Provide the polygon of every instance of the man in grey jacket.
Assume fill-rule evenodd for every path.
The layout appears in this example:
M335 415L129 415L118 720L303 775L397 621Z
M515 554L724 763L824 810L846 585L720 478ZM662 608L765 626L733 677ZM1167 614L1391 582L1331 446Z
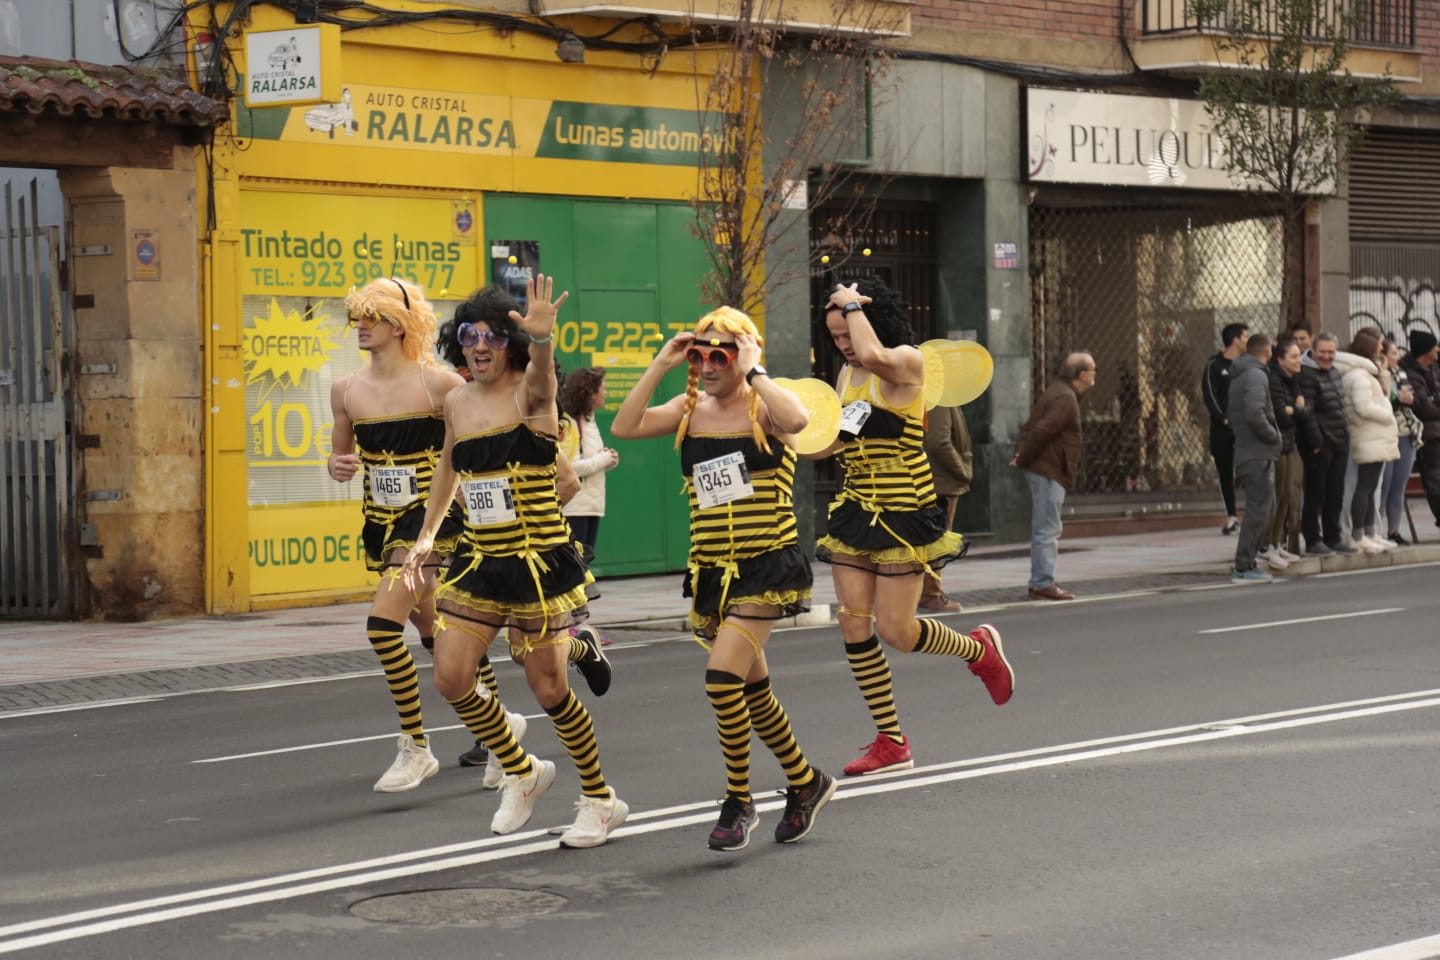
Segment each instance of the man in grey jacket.
M1271 343L1267 336L1255 334L1250 336L1245 352L1232 365L1226 410L1235 439L1235 473L1237 485L1244 493L1245 509L1238 537L1232 580L1239 582L1272 580L1271 574L1256 567L1256 558L1274 508L1274 467L1282 448L1282 441L1273 410L1266 367L1271 354Z

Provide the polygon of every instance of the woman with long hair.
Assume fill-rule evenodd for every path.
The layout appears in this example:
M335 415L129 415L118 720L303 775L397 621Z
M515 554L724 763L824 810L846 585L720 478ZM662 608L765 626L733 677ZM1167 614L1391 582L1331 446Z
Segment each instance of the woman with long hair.
M565 506L564 513L577 540L582 546L586 564L593 564L600 523L606 511L606 473L619 465L618 453L604 444L595 413L603 408L606 400L605 371L597 367L575 369L567 374L559 398L560 410L579 427L578 448L572 459L572 465L581 482L581 489ZM586 590L587 599L596 599L600 594L591 586Z
M817 557L831 564L847 661L876 726L877 737L844 771L853 776L913 767L910 743L900 728L891 675L881 642L899 651L961 657L984 683L995 704L1006 704L1014 691L1014 673L1005 658L999 630L986 623L963 635L933 617L915 617L924 579L962 553L961 536L948 530L923 448L925 361L914 343L905 305L896 292L874 281L863 280L847 285L837 284L824 309L824 329L845 361L835 385L843 410L839 438L822 456L838 453L844 461L844 485L828 511L828 535L817 544Z
M1356 466L1356 481L1350 504L1351 540L1354 546L1368 554L1383 553L1394 545L1378 538L1376 498L1385 463L1399 458L1398 431L1389 401L1388 372L1382 370L1382 334L1366 327L1357 332L1347 349L1336 353L1334 366L1341 373L1351 458Z
M714 712L727 776L726 796L707 844L714 850L733 851L745 847L758 820L750 785L750 743L757 734L775 755L788 781L786 809L774 833L778 842L795 842L806 836L837 787L833 778L809 764L793 736L788 717L772 690L765 650L775 621L808 609L813 574L799 546L792 496L796 456L789 438L806 426L810 417L799 397L775 383L759 363L763 341L748 315L723 306L699 319L693 332L681 333L666 343L623 402L611 428L617 438L635 439L674 435L689 497L691 550L682 594L692 598L691 627L709 651L705 675L705 692ZM654 407L647 406L665 373L689 364L686 392Z

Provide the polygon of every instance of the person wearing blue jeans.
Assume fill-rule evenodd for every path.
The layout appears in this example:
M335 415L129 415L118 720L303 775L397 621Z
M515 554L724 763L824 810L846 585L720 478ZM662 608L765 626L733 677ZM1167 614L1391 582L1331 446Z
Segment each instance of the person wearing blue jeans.
M1093 356L1085 351L1067 355L1056 381L1049 386L1038 400L1029 419L1021 429L1010 465L1025 471L1032 498L1031 576L1027 591L1032 599L1071 600L1075 596L1055 582L1058 542L1062 529L1061 510L1066 492L1073 485L1081 451L1082 435L1079 398L1095 384L1096 366Z

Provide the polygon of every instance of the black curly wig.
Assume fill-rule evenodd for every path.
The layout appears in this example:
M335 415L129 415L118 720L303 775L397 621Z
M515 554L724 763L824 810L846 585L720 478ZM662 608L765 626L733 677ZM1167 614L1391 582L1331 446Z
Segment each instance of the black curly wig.
M506 352L508 365L511 369L524 370L528 367L530 339L509 316L510 311L519 312L519 304L501 288L491 285L482 288L457 307L453 319L442 326L440 336L442 356L458 368L466 365L458 340L458 327L464 323L478 324L483 322L493 334L508 336L509 341Z
M882 345L888 348L914 344L914 334L908 318L909 306L897 292L874 280L864 278L850 281L856 283L858 293L871 299L870 303L864 305L864 314ZM825 336L829 338L828 328L824 328L824 314L820 320Z

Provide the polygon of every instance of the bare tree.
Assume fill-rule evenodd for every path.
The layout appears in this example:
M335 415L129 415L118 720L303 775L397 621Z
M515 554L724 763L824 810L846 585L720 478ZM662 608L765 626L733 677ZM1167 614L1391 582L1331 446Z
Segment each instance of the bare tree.
M1300 218L1310 197L1330 193L1346 174L1350 157L1362 138L1369 113L1393 103L1397 95L1390 76L1362 78L1352 76L1345 62L1368 5L1357 0L1189 0L1190 15L1211 34L1217 53L1234 64L1202 76L1199 92L1214 120L1216 132L1226 141L1230 173L1269 197L1282 220L1283 277L1279 320L1283 329L1303 308L1303 268L1297 241Z
M697 103L703 143L699 164L700 189L692 199L698 233L713 266L703 289L706 300L753 311L763 299L764 287L799 278L776 275L771 253L792 253L807 243L805 210L833 204L845 212L828 256L847 251L847 238L863 233L875 205L862 164L868 159L868 131L875 84L887 74L892 54L881 38L896 34L905 14L896 4L869 0L832 0L826 25L794 26L801 4L787 0L731 0L721 6L722 25L691 25L693 42L717 56L713 73L697 76ZM812 268L823 254L815 249L807 257Z

